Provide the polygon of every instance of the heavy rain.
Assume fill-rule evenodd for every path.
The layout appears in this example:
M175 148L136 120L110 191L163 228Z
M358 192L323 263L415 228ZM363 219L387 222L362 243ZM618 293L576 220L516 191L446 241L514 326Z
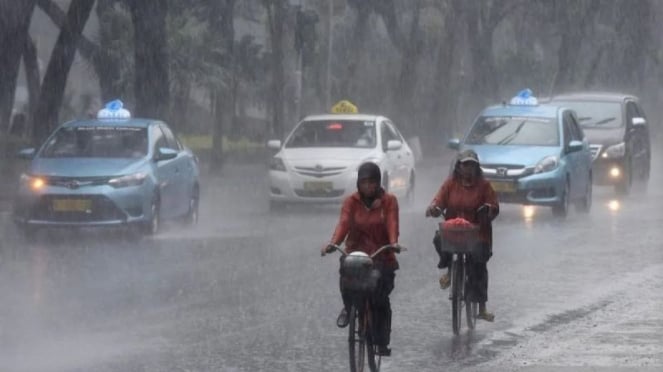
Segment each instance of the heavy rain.
M358 166L367 160L381 166L381 187L397 196L401 253L391 300L391 355L380 357L381 371L658 371L663 369L663 194L663 104L663 1L645 0L0 0L0 372L157 371L350 371L348 329L336 326L343 303L339 289L339 253L320 256L338 226L343 199L358 190ZM424 216L445 179L457 173L457 152L475 149L484 176L497 194L499 214L493 221L487 307L495 321L477 319L474 330L465 325L465 311L458 334L452 330L452 288L442 289L433 238L441 220Z

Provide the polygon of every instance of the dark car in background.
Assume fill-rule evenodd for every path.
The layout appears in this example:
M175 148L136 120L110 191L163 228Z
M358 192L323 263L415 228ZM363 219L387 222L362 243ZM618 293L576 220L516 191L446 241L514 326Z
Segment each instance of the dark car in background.
M557 95L552 98L552 103L573 109L577 114L580 124L590 143L593 161L593 182L598 185L613 185L617 194L628 194L634 182L646 188L650 173L650 163L651 155L649 129L646 116L636 96L626 94L595 92L579 92Z

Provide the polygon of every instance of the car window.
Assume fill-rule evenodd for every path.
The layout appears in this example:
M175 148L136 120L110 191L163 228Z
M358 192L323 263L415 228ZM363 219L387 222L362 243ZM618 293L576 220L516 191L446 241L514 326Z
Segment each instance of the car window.
M290 148L321 147L341 147L374 148L376 145L376 135L375 122L368 120L314 120L303 122L295 129L286 142L285 147Z
M167 145L168 148L179 151L180 147L179 143L173 133L167 125L166 125L161 124L160 127L165 137Z
M78 127L62 127L46 143L40 155L47 158L81 157L86 158L138 158L146 156L148 151L147 133L146 128L110 126L82 126Z
M400 137L388 121L384 121L382 127L381 126L382 142L382 146L385 151L387 148L388 141L393 140L402 141Z
M579 124L584 128L617 128L623 126L621 103L617 102L582 101L559 101L555 100L554 104L570 108L577 113Z
M532 117L510 116L481 116L477 120L465 140L467 144L515 145L552 146L559 146L559 131L557 122L555 118Z
M571 132L571 138L572 140L581 141L584 139L584 135L576 120L575 115L571 114L573 113L568 113L568 119Z
M153 126L152 129L154 140L154 153L157 153L158 149L161 148L169 148L168 145L166 138L163 132L159 126Z

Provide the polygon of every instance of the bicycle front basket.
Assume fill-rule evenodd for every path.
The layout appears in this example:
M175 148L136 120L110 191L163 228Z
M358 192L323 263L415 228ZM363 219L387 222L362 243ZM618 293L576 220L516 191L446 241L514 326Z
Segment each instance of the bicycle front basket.
M341 268L341 272L342 284L345 289L359 291L370 290L375 287L376 281L372 279L373 265L373 261L365 252L352 252L344 258Z
M439 224L439 228L442 233L443 240L448 244L445 245L455 248L454 250L467 250L478 242L480 229L478 225L470 223L466 220L454 219L441 222Z

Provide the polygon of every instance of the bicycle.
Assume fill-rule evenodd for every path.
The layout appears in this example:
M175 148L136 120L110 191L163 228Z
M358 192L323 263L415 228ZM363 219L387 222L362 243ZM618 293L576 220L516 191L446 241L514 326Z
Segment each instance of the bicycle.
M344 256L341 265L341 279L351 298L351 306L348 314L349 320L349 335L348 339L350 368L351 372L364 372L365 359L371 372L378 372L381 364L381 356L378 351L378 345L374 343L373 314L371 307L370 295L375 290L381 273L373 267L373 258L385 251L392 250L398 254L406 248L387 245L381 247L371 255L358 251L347 253L337 245L331 245Z
M452 259L450 265L450 273L451 287L449 296L452 306L452 327L454 335L459 335L462 321L463 306L465 308L467 325L470 330L474 330L476 325L476 320L478 316L479 304L466 298L470 279L470 273L468 268L470 261L470 255L477 245L479 238L479 225L468 223L457 226L445 224L446 220L438 223L438 230L441 240L441 250L452 254ZM477 212L481 212L480 208ZM439 214L443 214L441 210Z

